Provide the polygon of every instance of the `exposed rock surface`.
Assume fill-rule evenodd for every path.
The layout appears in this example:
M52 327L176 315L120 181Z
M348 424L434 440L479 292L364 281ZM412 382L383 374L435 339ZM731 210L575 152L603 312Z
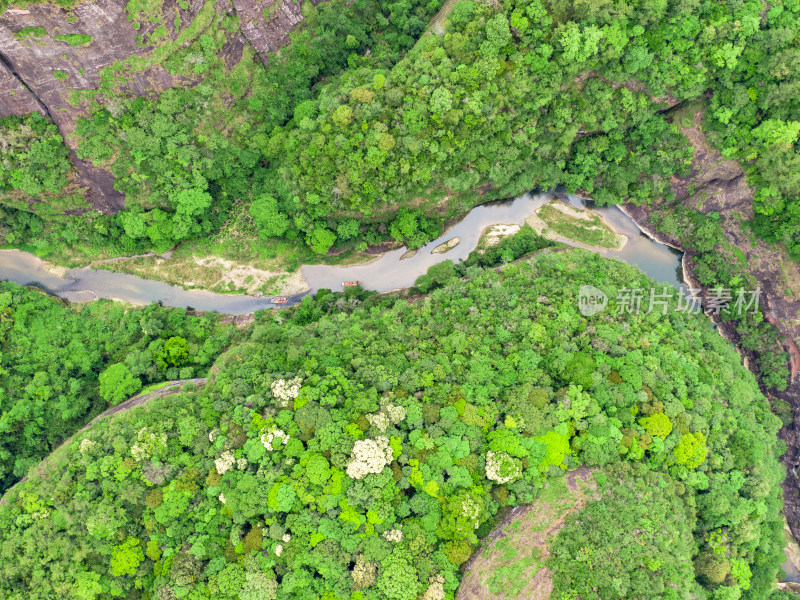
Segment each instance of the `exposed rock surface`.
M266 58L263 54L275 51L289 42L289 33L304 19L301 9L302 1L296 2L289 0L233 0L233 4L240 19L240 28L243 34L258 52L262 54L262 61Z
M761 303L767 318L780 332L782 339L781 344L790 356L791 380L785 392L762 389L767 396L781 398L792 406L793 424L782 429L779 435L787 443L787 452L784 456L788 474L783 484L785 515L793 536L800 540L800 482L797 471L800 459L800 353L797 343L800 338L800 264L790 260L782 247L764 242L742 228L742 222L753 218L752 202L754 190L747 185L744 173L737 162L724 160L720 154L708 144L701 130L701 113L694 112L694 124L681 130L695 148L691 173L685 178L674 177L671 186L677 201L686 206L706 214L716 211L728 241L747 257L743 268L756 279L761 290ZM680 239L651 230L650 215L664 207L656 203L650 206L625 206L626 212L642 227L649 230L653 237L674 246L681 247ZM735 343L739 337L732 322L722 322L715 318L722 334ZM688 252L684 259L684 271L691 280L695 279L692 254ZM754 371L755 359L754 353L740 348L746 366Z
M100 87L102 69L135 56L145 57L154 51L155 46L142 43L159 27L166 27L166 34L159 43L174 42L187 28L205 5L205 0L188 0L182 9L174 0L165 0L158 19L140 18L136 25L126 10L127 0L94 0L90 2L79 2L70 9L48 4L32 4L23 8L11 7L0 14L0 116L25 115L37 111L51 116L73 152L71 158L76 170L76 184L87 189L87 197L93 208L114 213L124 207L124 197L113 188L113 175L76 158L74 151L76 142L70 135L75 129L78 119L87 113L88 101L76 102L71 98L74 89L91 90ZM229 69L240 60L244 46L250 42L259 53L273 52L289 41L289 34L303 19L300 2L285 0L216 0L214 8L218 14L231 13L239 16L241 31L232 32L221 53ZM159 92L170 87L194 85L198 81L172 74L157 63L137 72L127 71L121 89L127 95L138 96ZM92 37L87 43L71 45L54 37L68 34L81 34ZM30 28L44 28L45 35L23 35Z
M46 113L45 109L36 98L22 83L4 56L0 55L0 117L29 114L35 112Z

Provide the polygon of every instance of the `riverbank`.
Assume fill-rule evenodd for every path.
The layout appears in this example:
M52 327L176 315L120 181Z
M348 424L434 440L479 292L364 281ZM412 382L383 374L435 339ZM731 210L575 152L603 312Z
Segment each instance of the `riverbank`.
M299 268L294 271L260 268L252 264L246 264L216 256L199 257L195 255L179 256L148 255L114 262L93 263L92 268L99 268L113 272L133 274L148 279L156 279L172 285L179 286L186 290L196 289L225 294L269 295L290 296L304 292L309 289L308 283L304 280Z
M364 289L381 293L409 287L433 265L446 260L461 261L482 244L484 235L491 230L493 241L517 231L536 210L554 199L552 194L524 194L511 201L492 203L476 207L460 222L453 225L439 238L412 252L403 247L395 248L378 255L371 255L368 262L348 265L344 259L338 264L303 266L297 271L291 284L268 295L260 291L253 294L214 293L200 289L187 289L156 279L146 279L137 275L87 267L68 269L60 276L50 272L45 262L31 254L12 250L0 251L0 279L7 279L23 285L33 285L71 302L84 302L102 298L117 299L136 305L158 302L164 305L241 316L255 311L290 306L300 301L304 295L323 289L340 290L343 281L358 281ZM681 284L675 271L680 259L671 249L641 236L632 221L614 208L602 207L593 209L616 234L627 237L628 241L621 250L588 248L583 244L561 238L563 243L596 251L606 258L616 258L638 267L654 279L676 285ZM223 272L236 273L240 265L207 256L202 264L215 269L213 277L219 278ZM182 257L177 250L169 259L151 256L115 261L120 270L127 269L138 261L177 260L196 260L194 256ZM237 276L246 280L253 270L244 270ZM286 302L273 303L273 297L286 297ZM437 248L441 251L443 245L449 248L446 253L436 253ZM106 267L107 263L93 265Z
M755 352L741 347L741 336L736 329L735 321L723 321L718 315L710 314L709 318L714 322L720 335L735 346L742 359L743 364L756 378L763 394L770 400L775 414L782 412L776 407L777 402L789 403L793 414L793 422L782 427L778 435L786 443L787 451L782 458L786 467L787 476L782 485L784 499L783 512L790 532L795 540L800 539L800 478L797 471L800 464L800 441L797 434L798 418L800 411L800 383L796 369L792 368L789 384L786 390L780 391L767 387L762 381L757 367ZM684 279L689 287L706 290L698 280L694 271L692 258L695 254L682 248L679 240L654 229L650 221L651 212L644 206L624 205L619 208L627 214L642 232L652 239L683 251L682 267ZM774 318L771 311L771 296L762 289L761 303L766 319L780 331L784 333L781 323ZM786 342L791 356L797 356L800 352L792 353L792 346L796 349L797 345L790 336ZM792 560L792 545L787 545L787 560ZM785 589L795 589L799 585L792 583ZM800 560L794 566L800 567Z

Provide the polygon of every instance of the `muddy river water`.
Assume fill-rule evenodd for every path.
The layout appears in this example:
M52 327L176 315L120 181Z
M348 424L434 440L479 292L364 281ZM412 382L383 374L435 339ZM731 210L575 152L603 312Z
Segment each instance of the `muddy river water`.
M476 246L484 229L494 224L521 225L534 211L552 198L552 194L536 193L523 195L511 201L497 202L476 207L464 219L442 236L420 249L411 257L402 258L407 252L406 247L392 251L367 264L348 266L307 265L302 268L302 274L309 285L309 291L289 298L289 303L296 303L306 294L324 288L340 290L342 281L358 280L363 288L380 292L411 286L432 265L447 259L457 262L466 258ZM8 280L25 285L35 285L68 301L79 302L102 298L116 299L139 305L160 302L164 305L237 315L276 307L269 297L214 293L201 290L190 290L134 275L87 268L71 268L61 276L48 272L39 258L32 254L13 250L1 250L0 255L0 280ZM627 236L628 241L621 250L601 250L600 255L621 260L637 267L657 281L677 285L681 284L680 253L643 235L632 220L616 207L594 207L619 234ZM459 238L461 243L445 253L432 253L433 249L454 238ZM583 199L567 195L564 200L575 206L583 206Z

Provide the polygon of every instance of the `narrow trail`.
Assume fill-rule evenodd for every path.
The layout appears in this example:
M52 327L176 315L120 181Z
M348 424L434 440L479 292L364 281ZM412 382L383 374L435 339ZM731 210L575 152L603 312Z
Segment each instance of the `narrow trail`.
M96 424L116 414L122 413L136 407L141 406L155 398L180 393L186 385L192 384L198 387L203 387L207 381L207 377L170 381L163 387L148 393L134 396L107 410L93 419L54 449L36 466L37 470L42 473L50 460L60 449L71 443L75 436ZM30 478L26 475L5 492L0 500L0 505L6 503L10 494L15 488Z

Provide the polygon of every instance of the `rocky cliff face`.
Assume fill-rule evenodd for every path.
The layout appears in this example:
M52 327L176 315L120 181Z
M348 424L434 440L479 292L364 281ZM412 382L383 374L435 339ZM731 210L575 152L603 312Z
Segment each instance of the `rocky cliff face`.
M262 56L262 60L266 60L266 54L273 52L289 42L289 34L303 19L301 8L302 2L293 2L286 0L233 0L233 4L240 19L240 27L243 34L253 46Z
M265 61L268 54L288 43L289 33L302 22L301 3L282 0L216 0L211 3L199 0L178 3L174 0L164 0L159 12L152 15L128 15L126 0L94 0L90 2L80 2L70 9L47 4L34 4L21 8L11 7L0 15L0 116L23 115L36 111L50 115L71 148L76 182L87 190L87 197L92 207L107 212L116 212L124 206L124 197L114 189L111 174L77 158L74 153L75 141L70 137L79 118L87 114L89 101L73 99L73 90L96 90L101 86L101 70L116 64L119 68L128 58L135 57L145 60L171 44L187 46L203 32L196 26L190 30L201 11L208 13L210 7L217 14L237 14L241 30L231 32L222 51L226 64L231 67L239 61L245 44L252 44ZM197 81L173 75L153 59L153 64L135 69L124 69L125 79L121 91L126 95L138 96L162 91L168 87L194 85ZM150 44L154 34L158 41Z
M746 256L745 270L755 278L762 292L760 303L768 321L778 329L782 338L780 343L790 357L791 376L789 386L782 392L766 389L761 390L769 397L778 397L792 406L793 424L782 429L779 436L788 444L784 460L787 470L787 477L783 484L784 498L784 513L792 533L796 539L800 539L800 478L797 471L800 466L800 351L798 345L800 331L800 264L791 261L783 248L757 239L753 234L742 228L742 222L753 218L752 206L754 190L747 185L744 173L737 162L724 160L720 154L708 144L701 130L702 114L694 113L694 126L680 128L695 149L691 173L685 178L674 177L670 186L675 196L683 205L706 214L717 212L728 241ZM650 215L660 209L658 203L650 206L626 206L626 210L642 228L650 228ZM722 334L736 344L739 339L734 323L715 319ZM691 253L687 253L684 262L684 269L690 280L695 279ZM679 239L650 231L654 237L672 245L681 246ZM747 368L755 369L755 357L752 352L741 349Z
M46 114L47 110L22 82L14 68L4 56L0 55L0 117L29 114L35 112Z

